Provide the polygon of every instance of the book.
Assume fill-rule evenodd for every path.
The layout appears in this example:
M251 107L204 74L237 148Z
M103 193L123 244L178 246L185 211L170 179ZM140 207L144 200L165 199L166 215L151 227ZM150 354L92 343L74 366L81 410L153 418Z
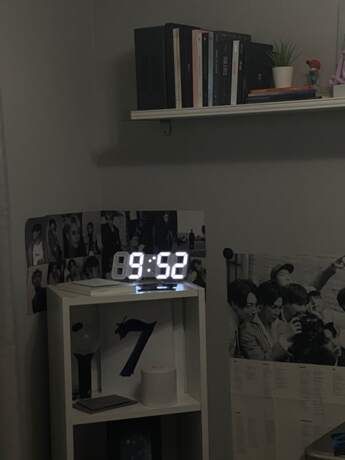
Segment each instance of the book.
M313 88L307 86L305 87L300 87L278 88L271 88L259 90L254 90L250 92L247 99L247 103L274 102L290 101L295 100L311 99L316 98L316 90Z
M213 92L213 105L218 106L225 105L230 102L230 98L226 97L230 94L229 69L230 41L227 32L214 32L214 68L213 85L214 83Z
M171 81L172 77L167 77L167 61L166 56L167 52L166 39L166 30L165 26L152 27L135 29L134 33L135 37L135 53L136 71L137 93L137 110L160 109L167 108L171 106L174 95L168 94L168 80L170 91L172 86Z
M182 108L182 98L181 75L181 67L180 44L180 37L179 28L173 28L173 37L174 59L174 73L175 95L175 105L176 109Z
M203 31L202 34L202 106L208 106L208 101L209 97L208 93L209 89L208 81L209 77L209 32Z
M193 26L183 25L179 25L180 37L181 72L182 101L182 107L193 107L193 63L192 40L192 31L200 28Z
M256 89L270 88L273 84L273 80L272 63L270 56L273 50L273 46L269 44L258 43L254 42L250 42L248 46L248 68L247 72L248 90L249 91Z
M181 88L186 80L186 71L184 68L187 52L185 48L190 27L173 23L167 23L161 26L140 28L134 30L135 42L135 54L137 89L137 104L138 110L160 109L167 108L178 108L180 95L179 94L179 79L181 79ZM181 70L178 69L178 60L180 60L180 66ZM178 55L178 42L179 46L180 58ZM190 43L190 54L191 52L191 41ZM192 91L189 89L188 94Z
M230 101L231 105L237 105L238 101L238 93L239 73L239 69L240 47L240 40L234 40L233 43L232 58L232 62L231 85L231 97Z
M100 397L83 399L79 400L73 404L73 407L84 412L89 413L95 413L103 411L130 405L136 404L137 401L124 397L115 394L113 395L104 396Z
M58 285L59 288L77 294L92 296L122 295L132 293L134 292L132 284L112 280L97 278L88 280L76 281L67 283L63 283Z
M213 104L213 86L214 64L214 33L215 32L211 31L208 34L208 102L207 106L212 106Z
M192 70L193 92L193 107L202 107L203 103L203 88L202 69L203 71L202 62L202 35L203 31L196 29L192 31L192 61L193 65Z
M213 105L230 105L232 102L241 103L245 102L247 94L246 74L247 70L247 46L251 39L250 35L231 32L218 31L214 33L214 45L213 98ZM235 67L234 71L232 70L233 60L233 49L234 41L237 49L235 51ZM232 81L235 77L234 88L237 86L237 95L231 96L232 92Z

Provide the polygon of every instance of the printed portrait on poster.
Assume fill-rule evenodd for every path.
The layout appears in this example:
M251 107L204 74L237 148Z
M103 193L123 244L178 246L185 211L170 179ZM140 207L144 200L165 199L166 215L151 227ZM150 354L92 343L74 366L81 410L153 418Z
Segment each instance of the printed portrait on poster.
M293 257L281 257L247 254L232 254L225 251L227 270L227 293L233 328L233 336L230 341L229 348L232 357L265 361L294 362L298 363L345 366L345 260L343 256L336 258L299 256Z
M310 444L344 421L345 393L345 259L342 254L331 256L280 256L264 254L242 254L226 248L223 253L226 270L226 285L229 325L229 336L227 342L229 354L232 431L234 458L244 460L286 460L302 458L305 450Z

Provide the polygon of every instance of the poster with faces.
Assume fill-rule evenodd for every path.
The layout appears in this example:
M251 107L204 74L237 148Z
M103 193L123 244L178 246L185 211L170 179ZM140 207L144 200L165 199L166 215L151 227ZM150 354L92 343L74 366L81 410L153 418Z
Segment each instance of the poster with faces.
M46 287L64 282L70 282L95 278L111 278L112 266L115 253L121 251L134 252L138 251L150 254L162 251L187 251L190 255L187 280L201 286L206 287L206 244L204 214L202 211L188 210L159 210L155 211L106 209L102 210L58 214L29 219L25 227L25 233L27 272L28 310L36 313L46 310Z
M330 256L281 256L262 254L237 254L230 250L224 250L224 260L226 267L226 286L230 331L228 342L229 348L231 407L233 427L237 423L237 429L232 432L235 458L263 460L269 458L273 460L293 458L302 458L305 448L342 422L345 409L345 291L345 257L341 254Z

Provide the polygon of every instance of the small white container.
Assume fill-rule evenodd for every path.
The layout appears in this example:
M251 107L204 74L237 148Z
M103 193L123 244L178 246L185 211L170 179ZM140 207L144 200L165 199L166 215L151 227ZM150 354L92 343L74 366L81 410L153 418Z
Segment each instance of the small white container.
M273 67L273 76L276 89L277 88L283 88L292 86L293 72L294 69L293 66L280 66L276 67Z
M338 85L334 85L333 88L333 97L345 98L345 84L340 84Z
M142 369L141 374L142 374L141 389L141 403L147 406L163 406L176 404L177 400L177 387L176 368L153 367L152 368Z

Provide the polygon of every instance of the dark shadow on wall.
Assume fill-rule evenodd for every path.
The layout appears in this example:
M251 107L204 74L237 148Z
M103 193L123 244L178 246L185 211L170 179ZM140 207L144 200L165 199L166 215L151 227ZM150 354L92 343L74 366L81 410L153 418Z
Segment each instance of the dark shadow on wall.
M259 116L246 116L211 119L178 120L172 121L172 132L170 136L165 135L159 121L122 121L118 122L119 139L117 145L97 155L98 166L127 165L206 163L237 161L278 161L326 159L344 157L344 146L342 133L345 116L342 110L330 112L319 112L279 114L267 114Z

